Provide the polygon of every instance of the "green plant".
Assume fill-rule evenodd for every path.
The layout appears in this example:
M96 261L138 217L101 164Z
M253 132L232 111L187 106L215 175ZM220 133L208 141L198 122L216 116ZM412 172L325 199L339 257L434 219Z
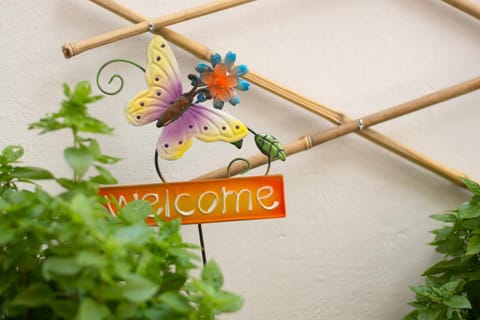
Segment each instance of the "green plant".
M112 217L102 205L102 200L97 194L99 184L109 184L117 182L103 165L118 162L117 158L103 154L97 141L80 135L87 133L103 134L113 132L105 123L90 116L86 105L100 99L100 96L92 96L89 82L81 82L72 90L65 84L64 91L66 98L62 103L60 110L31 125L43 133L66 128L72 132L73 145L65 149L64 156L73 173L72 178L54 178L53 174L44 169L18 165L24 150L18 146L5 147L0 156L0 319L213 319L217 314L236 311L242 306L242 300L239 296L222 290L223 278L217 264L211 260L204 266L199 280L189 275L199 257L190 250L197 248L182 241L179 220L166 223L157 219L157 228L148 227L144 219L153 212L150 203L138 200L120 208L117 217ZM55 179L66 191L57 196L49 194L36 183L36 179ZM21 187L25 183L31 183L35 186L29 190ZM95 175L87 176L92 169L96 171Z
M435 237L432 243L438 252L445 254L445 259L428 268L423 274L426 278L425 285L410 287L416 294L416 301L409 303L416 309L403 318L406 320L442 320L446 319L459 320L480 320L480 185L467 179L463 179L465 184L474 194L470 201L463 203L458 209L440 214L432 215L432 218L450 224L441 228L432 231Z

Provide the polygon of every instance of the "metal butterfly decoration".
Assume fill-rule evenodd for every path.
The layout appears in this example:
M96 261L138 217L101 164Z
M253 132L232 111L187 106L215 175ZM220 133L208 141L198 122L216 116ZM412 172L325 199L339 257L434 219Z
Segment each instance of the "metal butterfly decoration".
M163 127L157 145L157 150L160 157L167 160L177 160L191 147L194 138L207 142L222 141L233 143L241 141L248 134L248 129L241 121L218 109L223 108L223 102L228 101L232 104L236 104L240 101L233 89L248 90L248 82L237 78L249 71L244 64L234 68L235 55L229 51L223 63L219 55L213 55L211 60L213 68L204 64L199 64L196 69L200 73L200 77L189 75L193 88L184 94L177 62L173 53L166 41L160 36L153 36L147 51L147 57L148 63L145 71L147 88L139 93L128 104L125 110L125 114L128 122L136 126L140 126L156 121L158 127ZM214 98L214 108L201 105L195 102L201 102Z

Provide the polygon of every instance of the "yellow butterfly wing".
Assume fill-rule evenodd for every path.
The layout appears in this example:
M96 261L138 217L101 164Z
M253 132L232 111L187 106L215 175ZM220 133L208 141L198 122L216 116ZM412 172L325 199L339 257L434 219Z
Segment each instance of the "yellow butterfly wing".
M129 102L125 110L127 121L131 124L138 126L146 124L157 120L167 107L179 97L182 95L182 84L176 59L171 49L165 40L160 36L154 36L149 45L147 52L147 66L145 74L146 76L147 89L142 91L134 98Z

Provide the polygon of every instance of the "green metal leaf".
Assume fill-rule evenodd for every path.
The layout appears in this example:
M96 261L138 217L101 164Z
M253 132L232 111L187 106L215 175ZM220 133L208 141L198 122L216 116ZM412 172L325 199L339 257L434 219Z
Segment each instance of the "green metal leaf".
M239 149L241 149L243 145L243 139L239 140L235 142L230 143Z
M255 134L254 138L257 146L262 153L269 157L273 159L278 159L284 161L286 160L286 154L283 147L277 139L273 136L269 134Z

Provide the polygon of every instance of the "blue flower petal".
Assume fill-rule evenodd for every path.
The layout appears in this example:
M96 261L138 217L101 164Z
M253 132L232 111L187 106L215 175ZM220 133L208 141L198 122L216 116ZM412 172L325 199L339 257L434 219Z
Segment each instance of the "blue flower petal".
M222 59L220 55L217 53L210 55L210 61L212 66L214 67L219 63L221 63Z
M195 102L195 103L199 103L203 102L207 100L205 93L201 91L197 96L197 98Z
M192 78L190 83L192 85L190 86L195 86L199 84L200 80L197 78Z
M238 79L238 83L236 87L235 85L235 88L242 91L246 91L249 90L250 84L249 82L242 79Z
M247 66L242 64L237 66L232 69L232 73L239 77L244 75L248 73L248 68Z
M232 67L235 62L236 58L236 54L230 51L225 55L224 63L227 67L229 70Z
M224 105L224 102L222 100L215 98L213 102L213 104L214 108L218 109L222 109Z
M229 100L229 103L234 106L240 103L240 97L236 94L235 93L234 97Z
M204 63L200 63L196 66L195 70L199 73L202 73L206 71L213 71L213 69L208 65Z

